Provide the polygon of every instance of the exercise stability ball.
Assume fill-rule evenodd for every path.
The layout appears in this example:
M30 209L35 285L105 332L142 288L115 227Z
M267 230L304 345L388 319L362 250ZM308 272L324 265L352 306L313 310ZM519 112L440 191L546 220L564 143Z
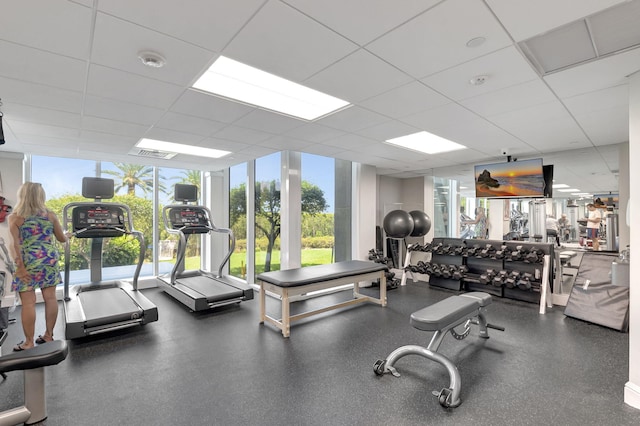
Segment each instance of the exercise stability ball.
M393 210L386 215L383 221L383 227L386 233L389 238L402 239L408 236L413 232L414 226L414 222L411 215L407 212L402 210Z
M429 217L425 212L417 210L409 212L409 213L413 220L414 224L413 230L410 235L412 237L421 237L425 235L430 231L431 225L431 221Z

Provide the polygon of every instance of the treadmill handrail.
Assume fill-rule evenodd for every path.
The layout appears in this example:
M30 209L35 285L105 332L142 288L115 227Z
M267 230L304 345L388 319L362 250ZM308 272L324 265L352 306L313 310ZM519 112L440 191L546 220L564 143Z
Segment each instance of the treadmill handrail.
M228 228L217 228L213 222L210 209L204 206L183 204L172 204L163 207L163 220L165 225L165 229L171 234L180 235L180 244L186 248L186 237L182 229L188 228L188 225L177 229L172 227L168 218L168 212L174 208L197 208L205 211L210 226L206 227L209 231L207 234L211 232L225 233L229 234L230 242L230 247L228 253L223 259L218 269L217 279L223 277L223 269L225 265L229 260L235 249L236 243L235 236L232 229ZM177 270L181 260L184 259L184 252L180 258L180 254L179 254L171 274L171 283L174 284L177 276Z

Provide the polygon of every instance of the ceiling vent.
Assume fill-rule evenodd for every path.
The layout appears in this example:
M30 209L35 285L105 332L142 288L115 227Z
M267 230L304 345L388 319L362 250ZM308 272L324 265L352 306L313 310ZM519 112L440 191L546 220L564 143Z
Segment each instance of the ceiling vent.
M135 148L128 153L131 155L159 159L170 159L176 156L177 153L145 149Z
M640 26L637 22L637 17L640 13L640 1L633 1L624 3L519 43L522 50L529 60L542 76L626 50L640 47Z

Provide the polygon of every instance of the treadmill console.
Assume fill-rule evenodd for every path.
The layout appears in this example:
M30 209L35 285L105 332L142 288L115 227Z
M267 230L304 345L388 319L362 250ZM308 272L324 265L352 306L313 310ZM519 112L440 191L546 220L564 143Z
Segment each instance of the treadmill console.
M94 204L92 205L82 205L74 208L72 214L72 228L78 238L118 237L123 235L129 231L126 226L125 221L124 211L122 207L116 205L104 204Z
M172 229L180 230L185 234L199 234L208 233L211 229L211 227L208 215L205 209L197 206L186 206L182 207L174 207L169 210L169 219Z

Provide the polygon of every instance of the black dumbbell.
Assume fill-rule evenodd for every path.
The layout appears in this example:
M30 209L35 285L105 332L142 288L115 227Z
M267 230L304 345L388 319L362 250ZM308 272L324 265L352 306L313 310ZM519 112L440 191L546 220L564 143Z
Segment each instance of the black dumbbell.
M533 275L530 273L524 273L517 282L517 287L522 290L530 290L531 288L531 280L533 279Z
M425 252L431 252L432 250L432 242L428 243L423 246L422 246L420 251Z
M493 269L487 269L486 272L480 274L479 281L480 283L485 284L491 284L491 283L493 279L496 275L496 271Z
M525 254L525 251L522 246L517 246L515 250L512 251L510 256L510 260L514 261L518 261L522 260Z
M439 277L443 276L442 275L441 265L437 264L431 264L431 268L432 270L431 274L434 276Z
M452 254L457 255L463 255L465 251L465 246L455 246L453 250Z
M492 257L496 259L501 259L505 258L505 256L508 250L506 245L502 245L499 250L496 250Z
M501 287L505 282L509 275L507 271L505 270L500 270L494 277L491 283L493 285L497 287Z
M453 273L452 267L456 268L455 267L455 265L447 265L443 264L442 266L441 264L441 273L443 278L447 279L451 278L451 277Z
M486 245L480 252L476 254L477 257L486 258L493 256L496 251L495 247L494 247L490 244L486 244Z
M540 263L543 261L544 257L544 252L540 249L531 249L527 254L523 260L527 263Z
M515 288L520 277L520 272L518 271L511 271L511 273L505 281L505 286L508 288Z
M468 267L465 265L459 265L453 273L452 276L453 279L458 280L463 279L468 271Z
M466 253L467 257L471 257L475 256L477 252L481 249L480 245L477 244L472 247L468 247L466 251Z

